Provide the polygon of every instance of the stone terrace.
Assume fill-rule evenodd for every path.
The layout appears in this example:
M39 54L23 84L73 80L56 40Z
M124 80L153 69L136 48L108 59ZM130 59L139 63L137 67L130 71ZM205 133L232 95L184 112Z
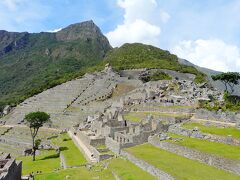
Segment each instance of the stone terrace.
M47 90L26 100L22 103L17 106L11 113L1 119L2 121L6 121L7 124L23 124L23 119L26 114L30 112L38 111L42 111L46 112L50 114L53 127L58 128L66 128L76 124L81 120L81 116L84 116L84 107L96 102L101 102L111 96L113 90L116 86L118 82L128 80L112 72L100 72L98 73L90 74L86 74L83 78L70 81L63 84ZM94 112L99 110L98 108L92 110ZM103 108L99 109L103 111ZM98 106L103 107L105 106Z

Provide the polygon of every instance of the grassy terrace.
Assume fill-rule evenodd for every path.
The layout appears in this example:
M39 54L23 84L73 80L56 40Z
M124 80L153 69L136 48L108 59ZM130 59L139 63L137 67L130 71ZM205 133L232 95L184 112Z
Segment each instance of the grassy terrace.
M87 162L83 155L75 145L71 139L69 138L68 134L63 134L59 136L59 137L52 140L54 144L55 144L60 147L65 159L67 166L76 166L87 163Z
M124 159L118 158L116 159L112 159L110 162L109 167L113 172L117 174L120 179L133 180L144 179L149 180L156 179L155 177L144 171L129 161Z
M36 157L36 161L33 162L31 156L23 157L19 157L18 159L22 160L23 164L23 175L30 174L28 173L33 172L42 171L42 173L50 173L54 171L55 169L60 168L60 160L59 156L56 152L55 150L43 150L45 151L41 151L41 155L37 156ZM87 162L81 153L78 149L74 144L67 134L63 134L58 137L59 138L55 138L51 141L56 145L59 146L64 156L67 166L76 166L84 164Z
M105 170L98 172L88 171L85 167L81 167L79 168L75 168L63 170L56 172L45 174L40 175L35 178L37 180L59 180L66 179L66 176L69 176L69 179L73 180L77 180L81 179L83 180L98 179L109 180L113 180L114 178L110 170Z
M169 133L170 136L174 138L181 138L184 140L176 142L169 140L169 142L174 143L178 145L185 146L189 148L191 148L207 153L235 160L240 160L240 147L238 146L233 146L225 144L207 141L208 140L202 140L196 139L174 134L173 133Z
M89 170L84 167L61 170L57 172L47 173L40 175L39 175L35 178L38 180L47 180L49 179L54 180L65 179L67 175L71 177L69 178L75 180L84 179L94 179L94 178L106 180L110 180L114 179L113 173L114 173L120 178L123 180L138 179L145 179L152 180L157 179L141 169L127 160L119 158L115 158L104 162L104 163L108 164L108 168L104 170L104 166L103 163L100 163L96 164Z
M58 155L55 150L51 150L47 151L42 151L41 154L42 155L36 156L36 159L33 163L32 158L32 156L20 157L18 159L22 160L23 165L22 174L25 175L29 174L32 172L42 171L42 173L48 173L54 171L54 169L60 168L60 159Z
M183 118L188 116L188 115L181 113L166 113L151 111L144 111L140 112L131 112L124 116L126 119L127 120L131 121L138 122L145 118L149 115L157 116L162 117L168 117Z
M225 128L221 128L213 126L206 126L199 123L192 122L188 122L190 123L183 124L183 127L187 129L193 129L194 127L198 127L201 132L212 134L223 136L227 136L230 135L234 138L240 139L240 130L235 128L229 128L231 127Z
M235 180L240 179L240 177L222 170L217 169L217 168L206 165L196 161L191 160L163 150L155 147L149 144L145 144L141 145L126 149L126 151L132 154L136 157L145 161L166 172L180 180L198 180L209 179L216 180L214 179L220 180L224 180L228 179Z

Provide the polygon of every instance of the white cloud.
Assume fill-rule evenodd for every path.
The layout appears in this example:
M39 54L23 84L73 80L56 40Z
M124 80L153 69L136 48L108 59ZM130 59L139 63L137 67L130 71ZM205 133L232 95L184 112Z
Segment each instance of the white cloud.
M219 39L212 39L208 40L201 39L194 41L183 41L181 42L172 49L172 52L179 56L181 58L187 59L188 60L197 65L219 71L225 71L223 72L230 71L240 71L240 49L236 46L228 44L227 44L223 41Z
M5 29L11 31L19 31L26 30L34 28L37 29L40 25L41 27L40 21L44 19L48 16L49 11L49 7L44 5L41 1L37 0L32 1L26 0L1 0L0 3L0 29Z
M62 28L58 28L59 29L50 30L46 32L54 33L62 30Z
M118 25L114 30L106 34L110 42L114 47L119 46L125 43L131 43L138 42L150 44L157 46L159 46L160 37L161 31L160 24L167 22L170 17L169 14L161 10L156 0L118 0L118 6L124 9L125 13L124 14L124 19L123 24Z
M12 11L16 11L18 8L22 3L26 3L28 1L26 0L2 0L2 4L6 6L8 9Z

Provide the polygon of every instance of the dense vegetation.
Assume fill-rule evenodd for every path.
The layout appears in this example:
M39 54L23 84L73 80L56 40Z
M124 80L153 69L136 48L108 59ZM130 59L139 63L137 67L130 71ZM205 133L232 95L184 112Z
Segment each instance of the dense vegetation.
M43 33L29 34L25 40L26 43L17 49L7 48L10 50L0 57L0 106L4 104L16 104L29 97L42 91L72 79L84 73L86 67L94 66L101 61L102 61L105 55L111 48L106 38L101 33L95 25L90 22L88 30L86 24L83 28L80 23L75 27L79 29L78 33L82 33L85 37L77 39L58 40L57 38L61 37L61 39L65 39L66 33L58 35L51 33ZM95 34L84 35L89 32L90 27ZM75 32L67 31L68 27L62 31L66 31L71 34ZM72 29L72 25L70 29Z
M201 73L193 67L179 64L177 56L173 55L168 52L152 46L137 43L133 44L126 44L119 48L112 49L107 40L101 33L98 27L93 24L93 22L89 22L87 26L81 26L81 23L76 25L72 25L64 29L58 33L39 33L33 34L25 33L24 36L21 34L18 48L13 44L4 49L5 54L0 55L0 108L7 104L14 106L29 97L62 83L80 76L87 72L102 70L106 63L110 63L115 70L142 68L153 68L168 69L186 73L191 73L196 75L195 81L199 83L205 81L205 75ZM150 80L171 79L167 74L160 73L151 75Z
M235 89L234 90L234 86L239 85L240 77L240 73L236 72L226 72L228 73L223 73L212 76L212 79L215 81L221 81L225 86L225 91L226 91L232 94L233 93Z
M172 80L172 77L164 72L158 71L153 73L152 73L142 76L141 79L143 82L155 81L162 80Z
M206 81L205 76L204 74L200 72L195 68L191 66L189 66L183 65L178 62L178 56L174 55L167 51L162 50L153 46L136 43L132 44L126 44L119 48L116 48L109 52L106 57L104 61L104 63L109 63L113 66L115 70L131 69L148 68L155 68L172 70L184 73L190 73L196 75L195 83L201 83L205 81Z
M240 111L240 96L235 95L231 95L227 90L225 90L223 98L224 100L224 102L220 102L215 99L210 98L212 102L206 101L199 102L199 108L204 108L210 111L219 111L217 110L226 111L231 111L235 112Z

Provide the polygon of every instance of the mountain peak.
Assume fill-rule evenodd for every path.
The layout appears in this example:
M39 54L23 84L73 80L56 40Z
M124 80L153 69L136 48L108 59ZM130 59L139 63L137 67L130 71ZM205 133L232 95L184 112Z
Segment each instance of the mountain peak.
M77 23L70 25L58 32L56 34L57 39L63 41L69 41L73 40L82 39L86 40L94 38L103 38L103 35L99 27L91 20L83 22L80 23Z

